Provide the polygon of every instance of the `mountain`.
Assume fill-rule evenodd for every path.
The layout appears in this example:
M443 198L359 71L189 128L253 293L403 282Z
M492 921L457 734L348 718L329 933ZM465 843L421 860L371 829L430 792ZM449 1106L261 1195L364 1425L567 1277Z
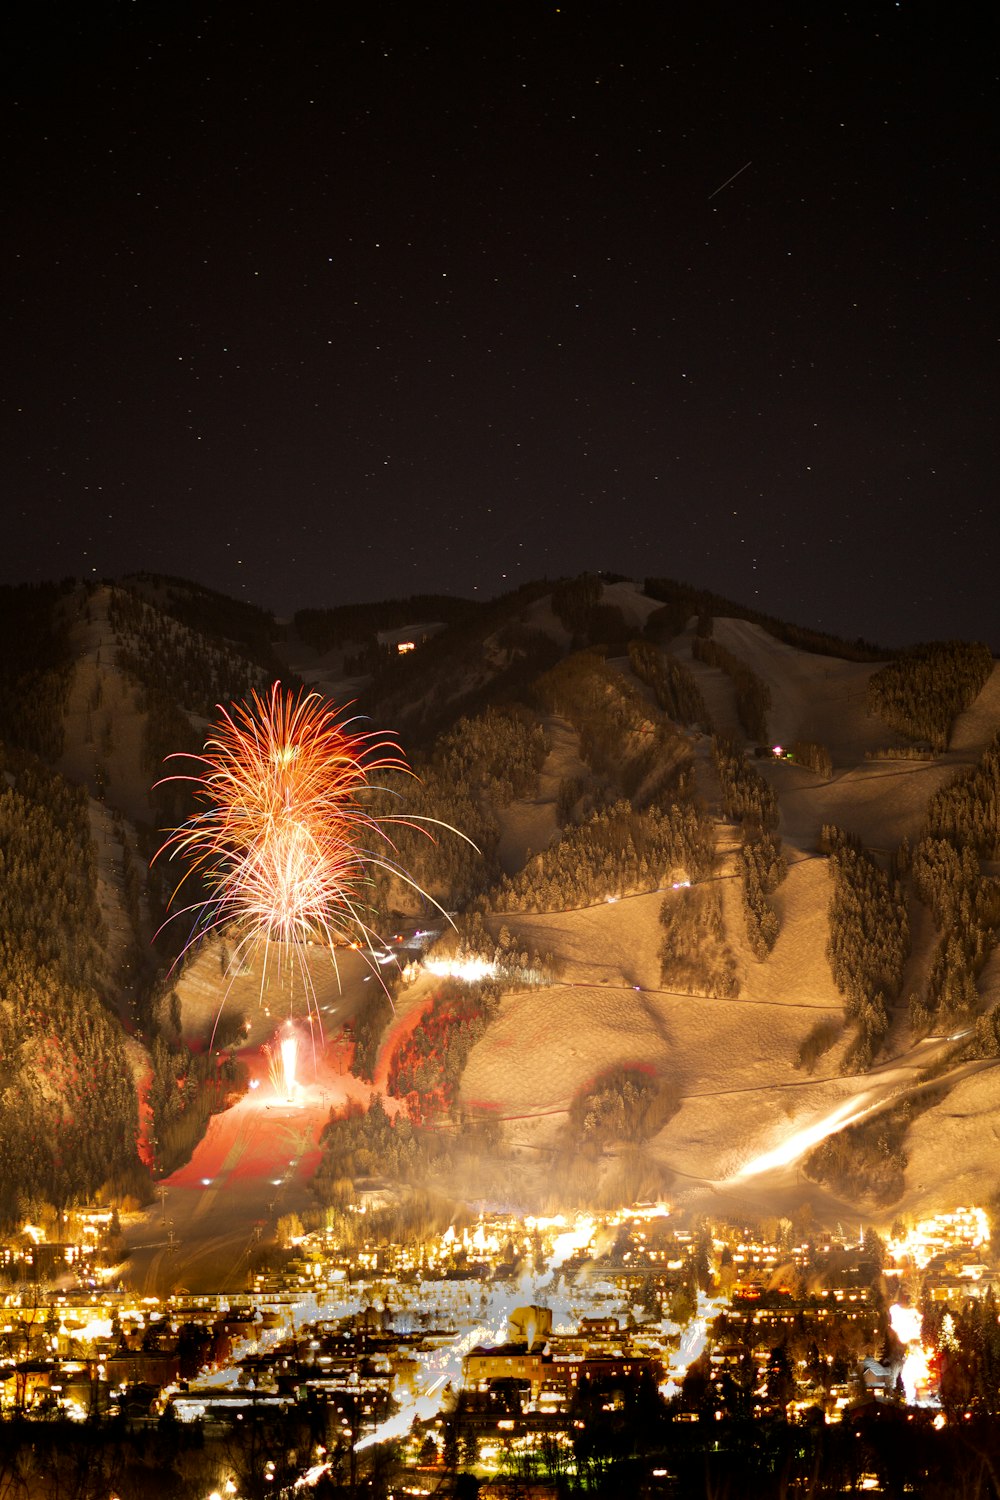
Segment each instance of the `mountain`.
M242 1094L283 993L279 972L229 973L225 943L182 954L189 928L166 910L179 871L151 858L167 829L190 813L190 790L165 756L198 752L217 710L275 681L315 690L396 734L420 777L390 789L406 816L439 819L467 836L399 830L399 861L455 924L447 927L414 889L382 872L373 886L375 930L441 928L429 965L390 969L392 1004L360 972L341 1051L354 1067L347 1095L366 1106L374 1078L398 1124L335 1122L313 1153L316 1201L333 1203L345 1178L436 1179L461 1192L525 1200L609 1198L661 1192L742 1211L893 1214L993 1193L992 1141L999 1125L1000 979L999 674L987 648L964 642L915 646L891 659L872 644L824 638L670 580L606 576L537 582L485 604L439 595L301 613L288 622L185 581L142 574L113 583L0 590L0 725L4 778L0 807L0 1215L5 1221L100 1194L117 1202L148 1199L152 1180L176 1169ZM304 955L319 1013L334 1015L343 983L318 949ZM473 959L480 965L472 980L446 974Z

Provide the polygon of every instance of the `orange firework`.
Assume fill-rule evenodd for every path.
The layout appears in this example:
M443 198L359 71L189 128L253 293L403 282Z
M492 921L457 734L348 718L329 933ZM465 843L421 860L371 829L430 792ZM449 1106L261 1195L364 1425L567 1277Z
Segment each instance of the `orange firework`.
M275 684L265 698L253 692L250 702L225 710L202 755L185 757L199 765L198 774L168 778L193 782L200 810L170 834L157 855L181 856L189 866L172 899L172 905L191 872L198 871L208 897L181 910L197 914L192 941L210 930L235 924L241 935L241 948L258 941L286 943L318 939L328 944L360 938L373 945L366 917L373 867L381 867L414 884L396 862L392 825L416 826L428 820L378 815L371 776L391 771L412 774L394 742L376 733L353 731L317 693L293 695Z

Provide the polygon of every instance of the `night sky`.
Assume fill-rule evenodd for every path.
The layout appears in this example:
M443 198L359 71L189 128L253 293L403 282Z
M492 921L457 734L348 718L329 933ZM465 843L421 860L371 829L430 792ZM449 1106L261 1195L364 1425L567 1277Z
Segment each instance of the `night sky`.
M982 6L768 4L332 4L319 22L305 5L137 4L32 5L5 43L5 141L2 581L113 576L143 568L185 576L278 610L437 590L487 598L530 579L597 569L674 576L807 624L891 643L950 635L985 637L999 650L997 62Z

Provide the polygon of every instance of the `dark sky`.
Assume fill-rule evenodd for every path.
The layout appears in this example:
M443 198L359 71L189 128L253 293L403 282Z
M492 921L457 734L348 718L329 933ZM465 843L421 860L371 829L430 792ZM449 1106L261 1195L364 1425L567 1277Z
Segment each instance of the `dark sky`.
M955 634L1000 641L997 476L997 60L978 6L887 4L332 4L317 22L307 6L34 4L6 44L5 151L2 579L116 575L142 567L191 577L279 610L435 589L489 597L530 578L600 568L675 576L812 625L892 643Z

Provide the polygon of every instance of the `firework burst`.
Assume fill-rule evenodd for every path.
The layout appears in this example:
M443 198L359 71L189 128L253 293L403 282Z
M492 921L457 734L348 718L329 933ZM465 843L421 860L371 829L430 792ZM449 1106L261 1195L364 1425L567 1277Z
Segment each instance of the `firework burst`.
M414 827L432 837L426 819L381 813L385 790L371 779L389 773L412 774L397 746L383 735L355 730L316 693L291 694L276 683L265 697L254 692L249 702L224 710L201 755L176 757L193 762L195 770L165 779L192 782L198 809L183 825L171 831L155 857L180 858L187 868L171 898L172 918L187 913L194 918L189 946L211 931L225 928L237 934L239 955L263 943L290 947L319 941L332 951L337 943L359 942L374 955L376 938L369 925L371 886L379 868L420 889L399 865L393 835L401 827ZM184 905L180 898L196 871L206 895Z

